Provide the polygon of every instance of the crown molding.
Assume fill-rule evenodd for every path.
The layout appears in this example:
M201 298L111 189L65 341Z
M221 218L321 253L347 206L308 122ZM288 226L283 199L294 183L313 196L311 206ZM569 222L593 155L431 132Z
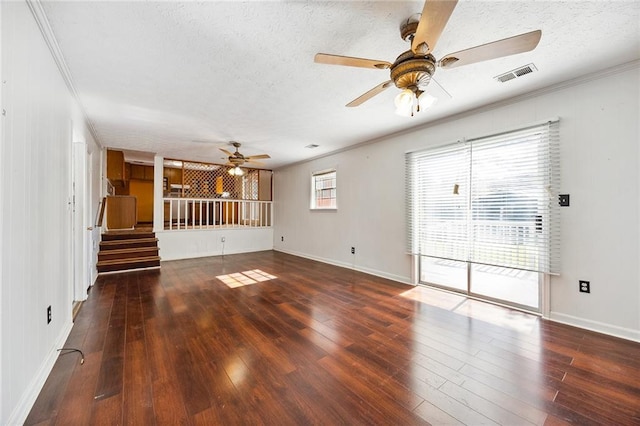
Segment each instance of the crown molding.
M74 85L71 73L65 61L62 53L41 3L40 0L25 0L36 22L54 60L68 89L74 98L81 113L84 118L85 123L95 142L98 146L103 147L98 137L97 132L92 122L89 118L77 92Z

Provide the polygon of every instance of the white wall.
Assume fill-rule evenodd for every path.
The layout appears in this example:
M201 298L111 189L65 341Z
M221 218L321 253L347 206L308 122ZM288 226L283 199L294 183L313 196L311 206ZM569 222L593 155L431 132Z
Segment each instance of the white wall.
M4 257L3 250L4 245L3 240L3 236L4 210L3 205L4 193L3 189L4 178L0 168L0 320L2 320L3 293L2 289L3 265L3 261ZM3 18L3 9L0 3L0 113L4 103L4 74L4 70L1 65L4 59L4 48L1 42L4 33ZM4 148L5 143L4 122L3 115L0 119L0 166L4 165ZM0 396L6 393L8 388L4 383L4 378L2 372L2 360L0 355ZM0 327L0 354L4 354L3 336L1 324ZM4 420L3 409L3 403L0 397L0 421Z
M411 282L411 258L405 254L404 185L404 149L392 143L380 143L366 146L291 167L277 170L274 175L274 208L275 212L274 245L276 249L348 267L352 267L378 275L404 282ZM337 211L313 211L309 210L310 182L312 172L336 167L337 173ZM356 247L355 255L351 254L350 247Z
M0 2L2 25L2 81L2 108L7 111L3 121L0 161L1 238L0 243L0 340L2 344L0 359L0 424L19 424L23 422L38 394L58 355L56 349L62 346L71 328L72 275L70 190L71 186L71 150L73 129L78 128L86 143L94 144L81 122L82 117L27 4L23 2ZM52 323L46 324L46 309L50 304L52 308Z
M554 117L560 117L562 192L571 194L571 207L561 209L562 231L562 275L551 278L549 318L640 341L640 228L639 125L640 73L639 62L608 71L605 75L571 82L514 100L478 110L350 150L277 170L275 174L275 210L274 249L362 270L408 283L412 282L412 261L405 251L404 152L454 141L464 137L474 137L514 128ZM338 169L338 210L334 212L313 212L309 210L311 172L333 167ZM591 294L578 293L579 279L591 280ZM356 255L349 254L352 246L356 247Z
M232 228L233 229L210 230L190 230L156 231L160 251L160 255L163 261L211 256L269 250L273 249L273 228L252 229Z

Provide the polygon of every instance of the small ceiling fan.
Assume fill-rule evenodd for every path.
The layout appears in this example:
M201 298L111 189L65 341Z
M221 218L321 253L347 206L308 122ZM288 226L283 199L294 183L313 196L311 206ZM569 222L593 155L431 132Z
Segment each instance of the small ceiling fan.
M420 109L419 99L428 86L437 67L448 69L483 61L530 51L536 47L541 37L541 30L533 31L448 54L438 60L431 54L458 1L456 0L426 0L421 14L414 14L401 24L400 28L401 38L411 43L411 49L399 55L394 63L378 60L319 53L315 55L315 63L390 70L390 79L374 87L346 105L348 107L356 107L393 85L402 90L395 100L398 114L411 116Z
M263 164L255 160L266 159L272 158L268 154L264 154L249 156L245 156L239 152L239 148L242 144L238 142L233 141L229 143L235 147L235 152L231 152L223 148L218 148L228 156L228 163L225 165L233 167L229 172L235 175L242 175L243 173L240 167L246 163L252 163L258 165Z

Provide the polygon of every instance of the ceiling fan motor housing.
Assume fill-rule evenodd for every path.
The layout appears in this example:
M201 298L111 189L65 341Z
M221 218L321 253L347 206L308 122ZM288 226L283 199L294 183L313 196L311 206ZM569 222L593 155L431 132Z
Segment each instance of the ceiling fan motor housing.
M436 59L430 54L423 56L416 56L413 51L409 50L401 54L390 68L390 76L396 86L400 89L405 89L414 87L420 90L424 91L429 83L436 68Z

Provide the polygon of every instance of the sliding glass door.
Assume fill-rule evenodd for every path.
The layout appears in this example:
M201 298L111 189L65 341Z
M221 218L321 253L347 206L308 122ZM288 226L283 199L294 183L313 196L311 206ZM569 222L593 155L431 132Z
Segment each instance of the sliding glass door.
M410 252L417 255L420 260L420 282L444 287L456 291L502 302L540 312L540 285L544 273L556 273L559 269L559 224L557 207L558 167L557 121L513 131L474 139L467 139L450 145L407 154L407 200Z
M469 262L457 261L424 256L420 256L420 283L432 285L469 295L507 304L520 308L536 312L541 311L541 289L540 285L541 279L540 273L536 272L496 266L476 264Z

